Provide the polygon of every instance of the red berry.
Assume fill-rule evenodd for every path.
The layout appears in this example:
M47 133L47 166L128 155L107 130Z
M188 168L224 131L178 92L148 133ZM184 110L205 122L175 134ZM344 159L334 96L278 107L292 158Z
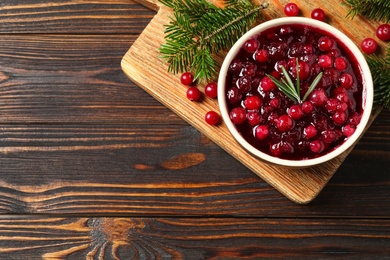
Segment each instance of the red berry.
M227 92L227 100L228 100L230 104L232 104L236 103L241 100L242 96L242 95L238 88L236 87L231 87Z
M262 119L260 112L257 110L253 110L255 111L248 111L247 114L247 119L248 123L252 126L255 126L261 123Z
M322 89L315 89L309 96L309 100L314 104L312 105L319 107L319 106L323 106L327 103L326 102L328 99L326 92Z
M195 87L189 87L187 90L186 95L189 100L194 101L198 101L201 96L201 93L199 89Z
M332 67L333 63L333 62L332 58L328 55L321 55L320 57L319 55L318 61L318 65L322 68L328 68Z
M246 113L244 109L240 107L235 107L237 108L234 108L230 111L229 116L234 125L238 125L243 123L246 119Z
M367 54L371 54L375 52L376 51L378 46L375 40L371 38L366 38L362 41L361 46L362 50Z
M294 120L297 120L301 118L304 114L304 113L300 105L292 105L289 110L288 113Z
M385 41L389 41L390 39L390 24L383 24L379 26L376 31L376 35L380 40Z
M270 146L270 153L272 156L279 157L282 155L283 151L281 146L280 143L277 143Z
M312 103L309 101L304 101L301 106L302 106L302 110L305 114L309 114L312 113L314 108Z
M310 139L316 136L317 134L317 129L312 125L308 125L310 126L305 127L303 131L303 134L309 139Z
M343 71L347 69L348 64L345 58L343 57L336 57L334 63L334 67L339 71Z
M272 90L276 87L275 83L268 77L267 76L263 78L260 83L260 87L262 88L264 92L268 92Z
M255 39L251 39L247 40L244 47L247 52L252 53L253 53L258 49L259 45L258 41Z
M324 10L320 9L321 8L318 8L314 9L311 13L311 18L314 19L321 21L325 21L325 17L326 17Z
M299 76L300 80L304 80L309 78L310 76L310 69L309 65L305 62L304 61L300 61L298 62ZM294 64L292 67L292 72L294 77L296 78L297 76L297 68L296 63L294 58Z
M299 12L299 10L298 6L294 3L290 3L286 4L284 8L284 12L286 16L297 16Z
M210 111L208 112L207 112L205 116L205 120L208 124L212 125L216 125L219 121L220 120L220 116L214 111Z
M329 144L333 142L336 138L336 135L334 131L330 130L323 130L325 131L321 132L321 140L325 143Z
M344 136L349 137L355 132L356 128L355 126L351 124L348 124L344 126L342 130L344 135Z
M261 105L262 105L262 101L260 97L256 96L249 96L245 99L244 104L247 110L253 110L260 109Z
M265 125L260 125L256 128L255 132L256 138L260 140L263 140L268 137L269 133L268 127Z
M269 103L272 108L279 108L280 106L280 99L278 98L275 98L271 99Z
M333 45L334 44L332 39L327 36L322 36L318 41L318 46L321 51L330 51L332 49Z
M321 153L324 149L324 143L320 140L315 140L311 142L310 143L310 150L315 153Z
M286 132L292 129L294 125L294 121L293 120L289 115L285 114L275 120L276 125L278 129L282 132Z
M261 50L259 50L255 52L254 56L255 60L261 63L263 63L267 61L268 59L268 51L263 49Z
M332 120L333 120L335 124L339 125L343 125L346 121L347 120L347 116L345 112L343 111L336 111L332 116Z
M217 83L213 82L209 83L205 86L205 93L208 97L212 98L216 98L217 96L218 91L218 87Z
M193 73L188 72L184 72L181 76L180 80L182 84L188 86L192 84L194 79L193 75L191 74Z
M339 104L339 101L335 98L329 98L327 102L326 103L325 108L326 108L328 113L333 114L336 112Z
M348 73L345 73L341 74L339 78L339 82L340 86L346 89L348 89L352 87L354 83L354 81L352 75Z
M241 92L245 94L249 92L251 89L251 84L252 80L251 77L247 76L242 76L239 80L238 78L237 84L236 84L238 88Z

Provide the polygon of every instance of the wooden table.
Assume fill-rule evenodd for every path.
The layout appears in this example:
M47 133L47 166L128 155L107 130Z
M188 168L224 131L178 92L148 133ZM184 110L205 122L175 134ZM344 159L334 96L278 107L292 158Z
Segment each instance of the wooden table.
M156 12L129 0L98 0L94 1L74 0L2 0L0 10L0 259L154 259L181 258L190 259L285 258L294 259L365 258L390 259L390 112L383 110L325 188L313 202L304 206L293 203L128 79L121 70L120 63L123 56L152 18Z

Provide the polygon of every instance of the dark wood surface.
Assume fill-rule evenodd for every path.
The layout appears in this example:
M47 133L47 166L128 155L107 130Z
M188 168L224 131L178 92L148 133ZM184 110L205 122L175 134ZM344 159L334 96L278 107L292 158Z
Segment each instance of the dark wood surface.
M101 0L93 1L73 0L1 0L0 12L0 259L160 259L174 258L197 259L256 259L260 258L319 259L390 259L390 112L383 110L325 188L313 202L305 206L294 204L201 134L130 81L121 71L120 60L156 12L129 0Z

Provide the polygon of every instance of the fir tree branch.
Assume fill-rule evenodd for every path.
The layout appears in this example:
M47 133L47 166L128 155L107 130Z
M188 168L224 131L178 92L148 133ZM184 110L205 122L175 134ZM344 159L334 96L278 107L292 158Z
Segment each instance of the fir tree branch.
M347 13L347 17L353 18L359 14L365 16L366 18L378 21L386 22L386 23L390 21L390 0L346 0L342 3L350 8L349 12Z
M218 63L214 60L213 55L223 50L231 47L243 33L249 29L260 14L260 10L266 8L266 5L255 6L248 0L227 0L225 8L219 8L211 4L205 0L160 0L161 3L173 9L174 13L169 24L165 27L165 43L161 44L159 49L162 59L169 64L168 71L176 74L185 71L191 71L195 73L195 78L201 81L213 79L217 72Z
M390 110L390 46L388 46L385 58L375 55L371 55L366 57L368 63L370 68L374 83L374 104L378 106L382 106Z

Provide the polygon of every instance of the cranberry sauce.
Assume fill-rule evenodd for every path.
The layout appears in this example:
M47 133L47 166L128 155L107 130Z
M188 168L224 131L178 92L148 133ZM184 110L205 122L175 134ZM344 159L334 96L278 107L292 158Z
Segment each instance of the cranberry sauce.
M299 160L315 158L330 152L335 149L353 134L360 121L363 112L362 103L362 76L356 60L351 52L336 38L320 29L304 25L293 24L269 29L248 40L241 49L230 65L226 82L226 96L230 118L240 133L251 145L269 155L286 159ZM295 85L298 70L301 88L300 95L302 99L310 85L318 74L323 73L321 80L305 101L295 102L282 93L267 74L281 80L285 78L280 67L284 65Z

